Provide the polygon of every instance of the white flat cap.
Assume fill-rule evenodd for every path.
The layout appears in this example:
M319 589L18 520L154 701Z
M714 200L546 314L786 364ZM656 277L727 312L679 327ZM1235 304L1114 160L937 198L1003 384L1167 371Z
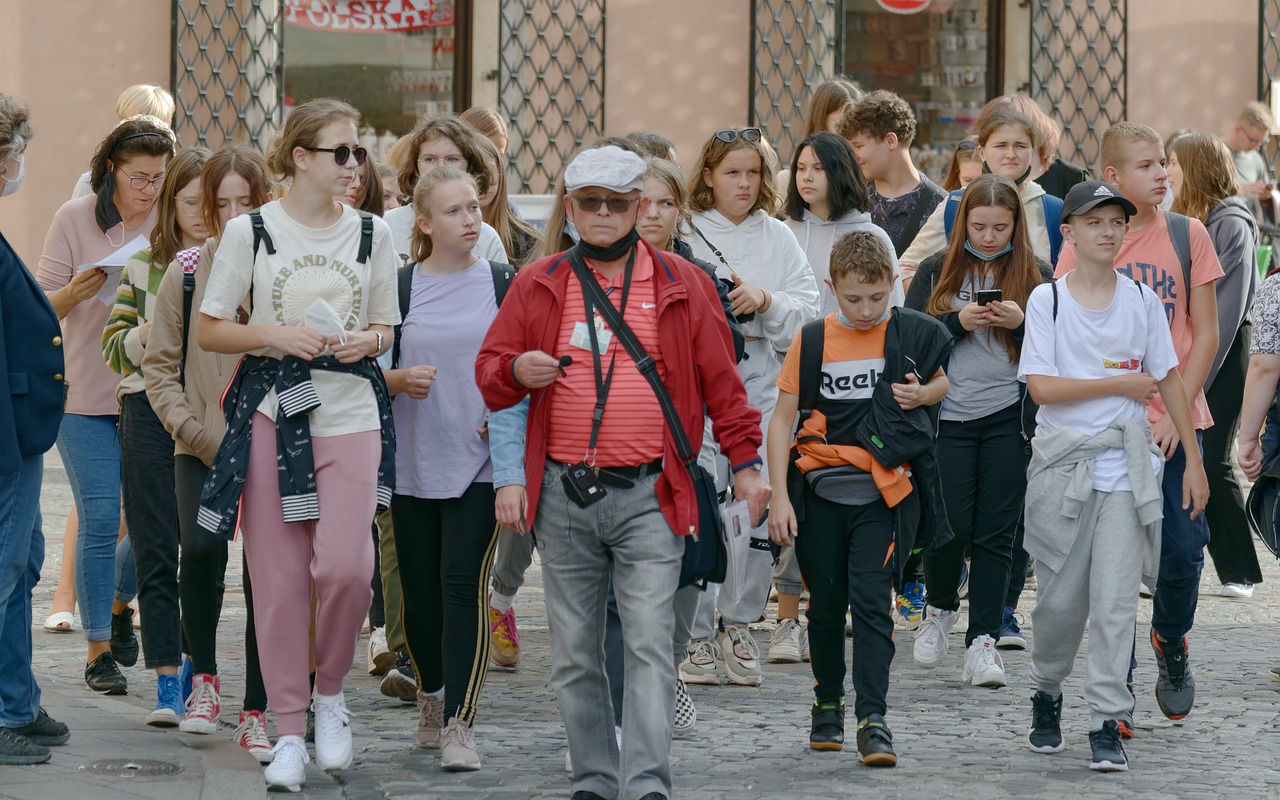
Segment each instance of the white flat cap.
M570 192L585 187L595 186L621 193L642 189L646 163L640 156L613 145L585 150L575 157L565 171L565 189Z

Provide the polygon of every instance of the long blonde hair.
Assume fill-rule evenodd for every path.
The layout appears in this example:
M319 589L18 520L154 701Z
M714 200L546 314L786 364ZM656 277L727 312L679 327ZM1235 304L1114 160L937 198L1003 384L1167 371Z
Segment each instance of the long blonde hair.
M431 256L433 248L431 237L422 231L418 221L429 216L431 198L436 189L445 184L454 181L463 181L479 194L476 180L471 175L453 167L442 166L434 169L419 178L414 188L412 202L414 214L414 220L411 236L411 258L414 263L421 263Z
M475 141L490 168L489 172L490 184L489 189L491 197L488 207L484 211L484 221L496 230L507 253L516 266L522 265L533 250L540 233L529 223L512 213L509 204L505 172L503 165L504 157L489 138L481 136Z
M1191 132L1173 139L1171 150L1176 155L1183 177L1181 187L1174 197L1171 211L1196 218L1207 224L1210 213L1225 199L1240 194L1238 177L1230 151L1220 139L1207 133Z

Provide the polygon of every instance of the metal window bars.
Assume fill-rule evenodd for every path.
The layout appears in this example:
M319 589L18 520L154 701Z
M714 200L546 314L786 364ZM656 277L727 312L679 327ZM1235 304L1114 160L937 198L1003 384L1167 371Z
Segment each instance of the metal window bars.
M172 0L171 86L177 106L175 129L180 144L217 147L230 139L265 149L270 137L280 124L283 105L283 3L278 0Z
M605 0L500 0L499 108L511 124L509 152L509 190L513 193L550 193L572 152L604 133L604 88Z
M1280 0L1259 0L1259 39L1258 98L1269 104L1275 101L1272 93L1273 83L1280 80ZM1280 150L1276 137L1272 136L1263 146L1262 150L1273 175L1279 174Z
M1031 24L1031 96L1046 106L1050 115L1063 126L1064 158L1092 167L1100 154L1101 138L1110 125L1125 118L1127 111L1127 0L1091 0L1073 3L1068 0L1029 0Z
M818 85L836 75L843 43L843 0L752 0L752 56L749 115L752 123L762 128L781 159L787 159L803 136L808 102Z

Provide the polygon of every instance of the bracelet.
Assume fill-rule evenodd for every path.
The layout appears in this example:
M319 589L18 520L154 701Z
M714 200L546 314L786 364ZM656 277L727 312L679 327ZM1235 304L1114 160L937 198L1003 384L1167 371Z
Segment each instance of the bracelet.
M768 291L761 289L762 293L764 296L764 301L757 310L761 313L765 312L772 306L772 295Z
M376 349L373 355L375 358L381 355L383 352L384 337L380 332L374 331L376 338Z

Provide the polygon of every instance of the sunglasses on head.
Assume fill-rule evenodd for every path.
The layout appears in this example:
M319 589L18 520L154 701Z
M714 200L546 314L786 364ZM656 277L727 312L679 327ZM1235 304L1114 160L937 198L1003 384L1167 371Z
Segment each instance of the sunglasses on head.
M956 146L956 151L971 151L976 149L977 145L975 142L968 140L961 140Z
M759 141L762 137L762 130L758 127L739 130L728 129L716 131L714 137L727 144L735 141L740 138L745 141L752 142Z
M325 152L332 153L336 164L342 166L346 164L349 159L353 157L357 166L363 166L367 157L367 150L363 147L351 148L345 145L341 145L335 148L308 147L304 146L303 149L312 152Z

